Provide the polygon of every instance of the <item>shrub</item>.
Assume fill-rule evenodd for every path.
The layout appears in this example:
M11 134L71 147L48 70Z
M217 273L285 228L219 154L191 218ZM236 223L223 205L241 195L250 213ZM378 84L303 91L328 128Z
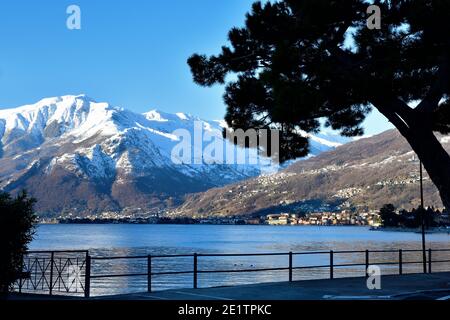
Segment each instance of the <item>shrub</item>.
M36 199L28 197L27 193L23 191L15 198L11 197L8 193L0 192L0 293L5 294L10 290L13 284L18 278L22 270L22 257L26 252L35 232L35 226L37 219L33 209Z

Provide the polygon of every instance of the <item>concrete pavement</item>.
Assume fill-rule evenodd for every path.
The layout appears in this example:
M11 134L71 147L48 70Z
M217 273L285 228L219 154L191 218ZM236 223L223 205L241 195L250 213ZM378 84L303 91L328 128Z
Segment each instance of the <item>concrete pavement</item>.
M406 300L410 299L427 300L446 299L450 294L450 273L437 273L431 274L390 275L381 277L381 290L368 290L366 278L345 278L330 280L317 280L258 284L227 287L222 287L198 289L185 289L169 290L150 293L140 293L92 298L103 300L225 300L344 300Z

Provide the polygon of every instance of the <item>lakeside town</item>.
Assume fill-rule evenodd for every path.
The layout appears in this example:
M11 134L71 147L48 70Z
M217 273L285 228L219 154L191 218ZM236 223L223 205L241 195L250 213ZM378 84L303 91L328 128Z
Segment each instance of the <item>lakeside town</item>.
M366 212L354 212L350 210L344 210L337 212L288 213L280 213L257 216L212 217L208 218L172 217L161 216L157 214L137 216L133 214L123 214L119 215L113 212L106 212L100 215L95 215L80 217L70 215L60 216L56 218L40 218L40 224L187 224L220 225L259 225L282 226L367 226L375 229L385 227L413 228L417 226L418 217L420 213L415 208L410 212L403 210L396 210L392 205L391 212L385 212L390 205L386 205L379 211L374 210ZM450 226L450 216L448 211L436 211L432 208L428 208L427 227L435 227Z
M135 224L207 224L230 225L270 225L274 226L293 225L308 225L331 226L370 226L377 227L381 225L381 221L379 213L374 211L362 213L356 213L344 210L340 212L324 212L297 214L295 213L282 213L272 214L256 217L215 217L198 219L185 217L172 218L162 217L156 214L149 216L122 215L118 216L116 213L106 212L99 216L95 215L82 217L61 216L57 218L42 218L40 222L43 224L90 224L126 223Z

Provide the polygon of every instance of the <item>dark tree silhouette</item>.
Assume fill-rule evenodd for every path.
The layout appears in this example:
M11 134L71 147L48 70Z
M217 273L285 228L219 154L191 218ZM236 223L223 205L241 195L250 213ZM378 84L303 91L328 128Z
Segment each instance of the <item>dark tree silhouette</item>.
M383 223L383 226L388 227L398 227L399 225L400 220L400 216L396 214L395 207L391 204L385 204L380 210L380 217Z
M422 210L420 207L409 212L403 208L397 215L395 207L391 204L385 204L380 210L380 217L385 227L396 227L417 228L421 227L422 223ZM436 227L439 225L436 221L442 213L440 211L433 208L425 209L425 225L427 229L432 227Z
M371 30L367 27L368 5L364 0L287 0L278 2L254 3L251 12L247 14L245 27L232 29L229 33L230 46L224 46L218 56L193 55L188 61L195 82L201 85L227 84L224 99L227 106L226 122L233 128L254 129L276 128L281 130L280 148L282 161L308 154L308 141L300 135L298 129L308 132L317 132L320 128L319 118L326 119L326 125L349 137L363 134L362 122L374 106L399 130L422 161L432 180L439 190L444 205L450 209L450 157L433 132L450 133L449 67L450 61L450 0L418 0L374 1L381 9L381 30ZM418 102L414 108L409 102ZM235 76L227 78L230 73Z
M34 198L29 198L26 192L19 194L16 198L12 198L9 194L0 192L0 293L4 294L8 292L12 284L21 273L22 259L24 253L26 252L28 243L31 241L34 233L34 226L36 222L36 217L33 211L33 206L35 202Z

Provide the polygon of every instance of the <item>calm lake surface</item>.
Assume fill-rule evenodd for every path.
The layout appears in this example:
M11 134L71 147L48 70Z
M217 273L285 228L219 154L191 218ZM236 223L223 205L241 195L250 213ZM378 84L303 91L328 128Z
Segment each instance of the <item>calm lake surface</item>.
M93 260L92 275L111 274L146 273L147 263L146 259L129 260L95 260L95 257L139 255L155 255L203 253L255 253L360 250L380 250L421 249L421 235L415 233L370 231L365 227L330 227L296 226L276 227L268 226L188 225L39 225L35 238L30 246L30 250L89 250ZM288 256L259 256L257 257L199 257L199 270L231 270L288 267ZM229 285L273 281L287 281L288 273L284 271L234 273L199 273L199 287ZM97 295L146 291L148 279L144 276L93 279L92 294ZM186 258L154 259L152 263L152 272L182 271L193 271L193 257ZM192 274L153 276L152 283L154 290L188 287L192 287ZM329 254L294 256L293 267L322 265L329 265ZM299 269L294 271L294 280L329 277L329 267L316 269ZM427 238L427 246L433 249L450 248L450 234L429 234ZM335 264L344 264L365 263L365 254L335 254ZM398 261L399 253L371 253L371 263ZM364 267L337 267L335 277L364 274ZM420 253L404 252L403 260L407 262L420 261ZM404 267L404 272L420 272L421 264L411 264ZM398 273L398 265L381 266L384 273ZM437 253L432 258L437 259L450 259L450 253ZM450 269L448 264L432 265L435 271Z

